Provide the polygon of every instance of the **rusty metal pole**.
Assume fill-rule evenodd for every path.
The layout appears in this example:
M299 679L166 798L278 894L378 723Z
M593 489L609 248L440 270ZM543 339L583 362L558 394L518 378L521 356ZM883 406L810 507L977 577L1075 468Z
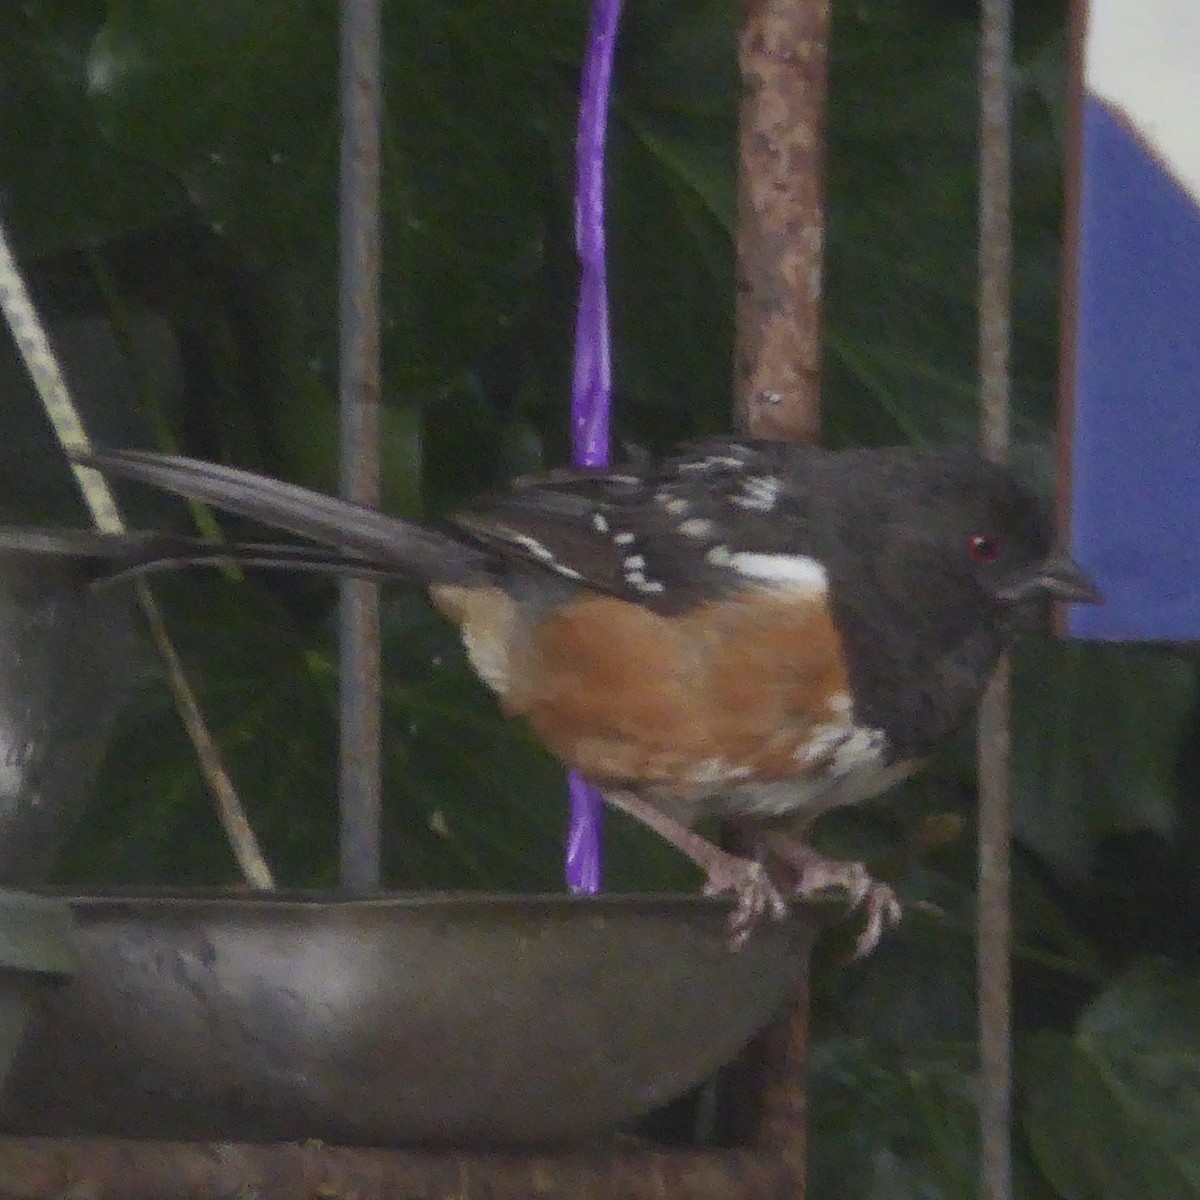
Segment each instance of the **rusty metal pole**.
M735 389L735 425L752 436L794 441L815 441L819 430L820 321L824 231L823 180L827 50L830 19L830 0L744 0L738 47L743 91L740 120Z
M830 0L744 0L739 38L739 64L743 90L740 113L736 280L735 428L750 436L802 442L815 441L819 433L822 272L824 233L823 177ZM807 981L795 995L790 1013L765 1034L760 1044L764 1063L754 1145L779 1157L797 1182L796 1200L802 1199L806 1145Z
M341 487L344 497L373 507L379 504L380 369L380 238L381 0L341 0L341 107L339 361ZM341 583L339 616L340 860L342 886L353 893L365 893L379 888L381 855L381 690L379 588L374 584L348 579Z
M446 1200L450 1197L498 1200L688 1200L797 1200L796 1183L779 1161L744 1151L674 1151L625 1146L618 1149L558 1153L470 1153L329 1146L317 1141L266 1144L153 1142L100 1138L20 1138L0 1136L0 1194L7 1200L61 1200L64 1196L92 1200L209 1200L243 1196L266 1200L354 1197L358 1200Z
M1001 662L981 704L978 731L979 817L978 935L977 968L980 1052L980 1194L983 1200L1012 1200L1011 1131L1011 972L1009 726L1010 672L1007 655ZM979 78L980 102L979 147L979 354L982 452L999 462L1008 458L1010 425L1011 274L1012 270L1010 77L1012 0L982 0Z

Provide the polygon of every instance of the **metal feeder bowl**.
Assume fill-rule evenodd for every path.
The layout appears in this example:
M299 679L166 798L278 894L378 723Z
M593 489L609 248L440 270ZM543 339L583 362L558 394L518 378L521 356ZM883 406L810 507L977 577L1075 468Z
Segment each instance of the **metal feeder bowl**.
M306 894L138 893L71 896L79 964L70 982L41 999L0 1100L0 1124L17 1133L243 1141L318 1139L337 1144L450 1144L460 1147L530 1146L579 1141L653 1109L706 1078L777 1014L799 979L817 924L804 910L782 924L766 923L737 954L727 946L728 904L696 897L630 896L389 895L361 900Z

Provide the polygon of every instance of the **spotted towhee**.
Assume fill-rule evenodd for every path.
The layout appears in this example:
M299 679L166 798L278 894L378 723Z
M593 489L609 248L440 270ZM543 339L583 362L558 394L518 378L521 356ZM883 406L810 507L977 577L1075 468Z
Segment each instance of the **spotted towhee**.
M153 534L119 538L70 534L55 545L104 558L119 572L214 558L422 580L437 607L457 624L472 665L509 714L525 718L555 755L603 789L607 799L673 844L705 871L708 893L733 893L732 937L739 943L763 914L783 915L785 890L804 896L840 890L868 913L859 949L868 950L900 912L892 890L870 878L862 864L827 860L804 841L804 830L822 810L871 798L913 772L933 747L968 718L1003 648L1049 599L1094 603L1100 598L1082 570L1064 553L1052 551L1048 518L1008 471L962 449L879 448L831 451L780 443L713 438L653 466L596 471L560 471L525 481L465 508L441 530L240 470L151 452L101 452L83 461L103 471L141 481L299 535L319 546L220 546ZM699 836L690 826L714 815L744 827L754 854L737 857Z

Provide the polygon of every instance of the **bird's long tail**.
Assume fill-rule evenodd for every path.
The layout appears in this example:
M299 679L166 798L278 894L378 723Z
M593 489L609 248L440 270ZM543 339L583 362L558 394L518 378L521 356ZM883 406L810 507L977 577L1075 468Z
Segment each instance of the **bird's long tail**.
M430 583L468 583L490 578L490 557L479 548L429 526L245 470L182 457L143 451L95 451L76 460L105 473L120 476L228 511L318 543L324 550L275 544L241 544L231 547L157 535L133 535L130 551L142 550L142 558L129 562L129 570L189 564L199 561L238 561L245 565L313 570L379 578L406 576ZM98 543L93 553L102 553L103 545ZM163 544L155 544L154 538L167 538Z
M308 544L276 543L220 542L156 532L100 533L84 530L18 526L0 526L0 558L38 556L73 562L85 578L104 586L161 570L221 566L298 571L380 581L396 578L399 573L394 567L382 567L363 558Z

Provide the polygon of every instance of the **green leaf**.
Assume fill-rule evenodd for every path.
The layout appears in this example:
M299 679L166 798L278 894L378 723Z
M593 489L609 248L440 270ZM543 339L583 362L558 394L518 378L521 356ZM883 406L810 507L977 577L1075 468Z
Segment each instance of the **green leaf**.
M812 1200L844 1200L847 1196L872 1200L964 1200L977 1194L976 1122L970 1046L959 1043L929 1042L885 1046L856 1037L832 1037L814 1045L809 1062L809 1095L812 1118L808 1194Z
M624 19L619 54L611 150L609 240L612 255L614 340L623 398L669 412L678 437L701 428L728 428L733 337L733 251L737 119L736 8L720 0L696 0L683 7L659 2L630 6Z
M86 98L88 45L102 17L101 4L42 3L10 4L0 7L0 82L4 97L0 109L0 176L4 181L4 216L23 259L49 254L74 245L99 242L176 214L186 205L183 192L167 174L115 147L97 127Z
M828 441L845 442L970 438L976 426L977 98L977 24L972 8L949 14L944 4L897 0L836 5L832 27L828 142L826 342L824 427ZM1052 122L1043 104L1022 104L1016 110L1014 217L1016 240L1014 377L1017 433L1025 436L1052 421L1056 354L1058 164Z
M1014 658L1013 759L1014 827L1019 838L1060 871L1077 876L1093 866L1096 842L1112 835L1148 829L1168 837L1174 832L1180 798L1175 764L1196 697L1195 664L1163 648L1084 643L1029 638L1020 646Z
M1163 961L1140 962L1108 987L1089 1007L1072 1036L1046 1033L1033 1038L1021 1060L1024 1102L1021 1120L1038 1164L1065 1200L1124 1200L1131 1197L1152 1197L1156 1200L1193 1200L1200 1192L1200 1141L1197 1137L1197 1115L1200 1111L1200 980Z
M288 0L231 0L198 8L184 0L115 1L90 53L90 95L101 125L117 145L174 177L188 193L202 222L238 246L249 262L288 269L296 300L290 317L305 331L305 353L332 363L339 129L337 109L337 5L329 0L298 6ZM522 308L529 279L539 264L543 207L540 79L504 60L481 55L464 27L464 5L412 4L388 7L385 24L387 76L382 183L385 227L385 352L394 393L433 377L448 378L499 337Z

